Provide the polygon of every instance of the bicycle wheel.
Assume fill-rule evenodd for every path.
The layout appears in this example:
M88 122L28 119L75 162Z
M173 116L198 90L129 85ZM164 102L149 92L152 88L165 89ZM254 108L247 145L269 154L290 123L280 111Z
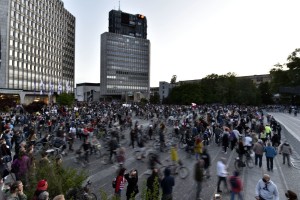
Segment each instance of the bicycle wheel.
M155 141L153 144L153 148L156 149L160 149L160 142L159 141Z
M182 141L179 142L179 147L182 149L186 147L186 143Z
M242 167L242 164L240 160L238 159L236 159L234 163L235 168L237 171L241 171Z
M188 168L187 168L183 166L184 167L180 167L178 172L180 177L180 178L184 179L189 175L189 171Z
M250 157L246 159L246 163L248 167L249 168L253 168L254 166L254 162L252 157Z
M86 199L91 200L97 200L97 196L93 193L89 193L91 194L88 194L88 198Z

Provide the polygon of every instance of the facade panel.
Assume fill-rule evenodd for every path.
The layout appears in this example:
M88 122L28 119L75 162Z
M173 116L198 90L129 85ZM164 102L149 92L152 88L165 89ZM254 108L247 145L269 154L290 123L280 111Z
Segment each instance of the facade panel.
M34 1L22 0L0 0L0 14L1 18L0 22L1 38L1 65L0 69L1 75L0 88L19 89L31 91L40 91L42 88L45 93L51 90L57 91L60 84L65 92L68 88L72 93L74 86L75 46L75 17L66 10L61 0L38 0Z

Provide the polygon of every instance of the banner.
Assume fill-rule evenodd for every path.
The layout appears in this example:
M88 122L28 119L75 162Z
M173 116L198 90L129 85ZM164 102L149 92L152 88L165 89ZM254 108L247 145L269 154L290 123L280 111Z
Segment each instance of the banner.
M44 84L41 78L40 87L40 95L44 94L43 93L44 88Z

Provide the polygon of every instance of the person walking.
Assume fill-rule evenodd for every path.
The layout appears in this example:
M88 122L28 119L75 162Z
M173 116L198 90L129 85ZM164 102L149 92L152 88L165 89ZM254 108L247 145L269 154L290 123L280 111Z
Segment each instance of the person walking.
M172 197L172 193L173 187L175 184L175 180L173 176L171 176L171 170L167 167L166 169L165 167L164 173L164 177L161 182L162 192L162 196L161 200L170 200L174 199Z
M229 128L226 127L224 130L222 138L222 144L224 153L227 154L227 150L229 146Z
M138 173L136 169L134 169L129 172L131 173L126 173L124 176L127 181L128 185L127 184L127 189L126 194L127 200L134 200L136 195L139 193L138 184L137 185L138 181Z
M270 176L268 174L264 174L262 179L259 180L256 186L255 191L255 196L256 200L279 200L279 195L277 187L275 183L270 180Z
M274 147L270 145L272 144L269 142L267 142L267 146L264 149L265 154L267 162L267 170L269 171L273 171L273 161L274 157L278 154L277 153Z
M117 177L116 178L115 194L116 199L121 199L121 193L125 186L126 180L124 176L125 174L126 169L125 168L121 168L119 172Z
M202 188L202 184L204 173L204 164L205 164L204 160L200 159L199 161L198 159L194 167L194 176L196 183L196 200L200 200L201 198L200 199L200 195Z
M255 143L253 147L253 150L255 154L255 163L256 167L258 164L261 169L262 165L262 159L264 151L264 145L262 140L260 139L259 138L258 142Z
M204 160L204 166L205 174L207 179L210 178L210 173L209 168L211 164L210 157L209 153L208 152L207 148L203 148L203 153L202 151L201 159Z
M287 162L288 166L291 166L290 161L290 155L292 154L292 150L291 147L287 141L286 139L284 142L284 143L279 146L279 154L283 153L282 154L283 158L283 164L285 164L285 160L287 159Z
M220 158L222 159L217 162L217 173L218 179L217 188L217 192L220 193L223 191L221 190L220 189L220 185L222 181L223 181L226 188L228 190L227 184L227 180L226 179L228 174L227 169L227 167L225 163L226 163L226 158Z
M233 176L231 176L229 177L229 181L231 189L231 196L230 200L234 200L236 195L238 195L238 199L240 200L244 200L243 199L241 192L243 189L243 185L241 180L239 176L239 172L238 171L234 171Z

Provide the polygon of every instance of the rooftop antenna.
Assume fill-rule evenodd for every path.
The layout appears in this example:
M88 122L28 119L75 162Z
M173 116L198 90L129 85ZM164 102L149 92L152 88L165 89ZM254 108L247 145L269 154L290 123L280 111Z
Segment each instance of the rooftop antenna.
M120 10L120 0L119 1L119 12Z

